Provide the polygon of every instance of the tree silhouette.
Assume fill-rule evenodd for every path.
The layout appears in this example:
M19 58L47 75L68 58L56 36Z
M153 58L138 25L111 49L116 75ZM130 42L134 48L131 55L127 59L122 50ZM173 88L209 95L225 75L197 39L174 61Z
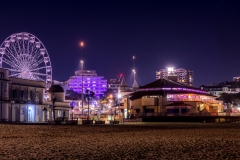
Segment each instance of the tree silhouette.
M88 113L87 120L89 120L89 104L90 98L91 100L94 96L94 92L92 91L86 90L86 96L88 103Z

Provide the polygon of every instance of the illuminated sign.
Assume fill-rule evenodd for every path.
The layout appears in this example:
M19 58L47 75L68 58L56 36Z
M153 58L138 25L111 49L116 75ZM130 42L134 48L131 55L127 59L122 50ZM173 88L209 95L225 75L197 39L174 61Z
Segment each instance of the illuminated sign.
M199 101L213 103L221 103L221 101L216 100L215 97L203 95L191 94L167 94L167 101Z
M153 90L157 91L155 90L160 90L175 91L189 91L199 93L207 94L207 92L205 91L193 89L185 88L145 88L141 89L137 89L140 91L155 91Z

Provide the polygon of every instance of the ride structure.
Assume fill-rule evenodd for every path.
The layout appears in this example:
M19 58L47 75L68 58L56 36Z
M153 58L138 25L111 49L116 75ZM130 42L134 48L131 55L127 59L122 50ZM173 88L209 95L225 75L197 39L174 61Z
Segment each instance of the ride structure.
M5 68L9 70L9 77L10 77L33 80L40 81L45 81L46 85L46 88L49 89L51 85L52 79L52 68L50 58L46 49L42 42L35 36L32 34L25 32L21 32L23 33L16 33L6 38L0 47L0 67Z

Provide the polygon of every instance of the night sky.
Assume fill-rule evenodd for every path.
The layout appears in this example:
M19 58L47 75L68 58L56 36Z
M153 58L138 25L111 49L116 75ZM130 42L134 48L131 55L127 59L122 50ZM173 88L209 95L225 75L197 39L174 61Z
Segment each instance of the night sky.
M53 79L58 80L65 80L74 75L74 71L80 68L80 50L79 42L84 40L83 58L85 62L84 68L89 69L96 70L99 75L103 76L107 79L114 78L120 73L124 74L128 84L132 87L133 81L133 76L132 71L133 67L132 56L136 56L135 65L137 73L137 80L140 85L144 85L155 80L155 72L170 65L176 68L186 68L194 71L194 86L198 87L203 84L207 85L213 83L221 82L226 80L231 81L233 76L240 76L240 1L223 0L191 0L187 1L183 0L174 1L168 0L163 1L157 0L114 0L108 1L104 0L94 1L88 0L80 1L40 0L42 1L33 0L29 1L21 0L12 1L10 0L1 1L0 8L0 43L13 33L24 32L32 33L42 41L48 51L51 61L53 69Z

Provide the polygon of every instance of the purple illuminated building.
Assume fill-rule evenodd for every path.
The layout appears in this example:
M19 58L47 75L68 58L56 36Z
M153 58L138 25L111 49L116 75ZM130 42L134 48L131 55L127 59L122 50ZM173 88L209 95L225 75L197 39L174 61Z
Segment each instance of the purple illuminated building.
M104 94L104 93L107 89L107 80L103 79L105 77L101 76L97 76L97 74L95 70L77 70L79 71L75 71L75 76L70 77L69 81L68 79L69 88L75 92L80 93L82 93L82 85L83 85L83 92L84 94L86 90L89 90L94 92L96 97L98 97ZM82 80L83 80L83 84L82 84Z

